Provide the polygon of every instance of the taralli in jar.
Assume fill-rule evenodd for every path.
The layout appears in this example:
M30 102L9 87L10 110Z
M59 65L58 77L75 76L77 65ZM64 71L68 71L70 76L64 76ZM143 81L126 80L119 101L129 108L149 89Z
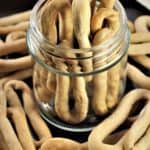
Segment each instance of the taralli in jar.
M47 118L49 122L56 126L61 128L65 124L67 125L66 130L71 130L70 126L71 126L78 130L75 125L76 124L84 125L89 121L92 127L99 116L103 116L109 113L117 105L125 87L125 66L127 52L126 51L128 43L128 30L126 22L126 17L122 10L122 7L113 9L112 5L116 2L111 0L109 6L101 7L103 2L98 3L94 0L86 1L72 0L74 1L66 0L52 0L50 1L43 1L43 5L37 6L38 9L34 9L28 34L27 44L31 53L36 61L33 78L34 86L34 93L39 107L42 114ZM92 115L96 118L94 120L90 119ZM35 30L31 27L35 24ZM123 14L120 17L119 12ZM115 3L119 7L119 3ZM114 45L110 43L114 41ZM125 30L122 33L121 30ZM85 130L91 130L89 128Z
M99 1L101 2L100 7L109 8L113 9L112 8L114 7L116 0L106 0L108 1L104 0Z
M112 115L107 118L101 123L96 127L93 130L89 136L88 140L88 144L89 150L101 150L99 149L108 150L120 150L124 148L129 149L136 148L143 146L146 150L149 146L149 143L142 142L147 135L149 131L147 130L149 126L150 122L149 118L148 117L150 113L149 109L150 107L150 91L142 89L138 89L132 91L125 96L117 108L112 114ZM112 145L104 143L103 140L111 133L121 125L127 118L134 104L138 101L143 101L143 99L145 100L146 98L147 102L145 106L137 118L137 119L128 130L116 143ZM144 133L146 135L143 137Z
M42 67L37 64L36 64L34 68L34 77L33 79L35 92L36 99L41 101L45 103L49 102L54 95L54 91L56 90L56 79L55 75L50 72L46 70ZM58 16L58 12L57 11L51 12L52 9L55 9L55 7L53 7L55 2L47 1L48 2L44 5L44 9L43 7L40 12L41 18L41 29L43 33L49 41L51 43L55 45L56 43L57 45L57 31L56 24ZM41 56L43 60L47 62L47 64L52 64L52 59L45 60L42 52L40 52L40 58ZM49 16L48 18L46 17ZM46 20L44 19L47 18ZM40 79L40 83L39 81ZM42 20L43 19L45 20Z
M48 71L47 71L37 64L35 64L34 69L35 71L33 73L34 79L33 77L34 89L36 89L35 94L36 99L39 101L41 101L45 103L49 101L51 97L52 92L51 91L53 90L48 90L48 88L46 86L47 81ZM51 85L50 83L49 87Z
M75 77L71 79L70 77L60 75L56 75L57 83L56 81L56 86L55 105L55 109L57 114L61 119L66 121L67 122L75 124L79 123L85 119L87 115L88 109L88 97L86 91L86 85L83 77ZM60 47L62 47L67 48L72 47L73 31L72 17L71 10L71 5L68 7L70 8L68 12L70 16L70 22L68 22L66 21L68 16L64 16L63 23L64 25L62 33L64 33L63 39L61 42ZM70 86L73 85L72 93L75 103L73 110L70 110L69 102L69 98ZM63 71L67 71L69 69L66 64L58 60L56 60L56 65L59 69ZM71 68L73 72L80 72L80 67L79 67L77 62L74 62ZM68 35L64 34L69 32L71 33ZM70 54L74 57L76 57L72 55L74 54Z
M91 44L89 38L90 32L90 28L91 12L90 1L82 0L83 1L77 0L73 0L72 4L73 22L74 30L79 46L80 49L89 48L91 47ZM81 60L81 62L80 62L83 68L83 72L91 72L93 69L93 65L91 60L89 59L85 59L87 60ZM82 55L83 59L85 57L90 57L92 56L91 52L86 52ZM91 81L92 79L92 77L91 76L87 76L85 77L87 81Z
M119 67L120 68L119 64L111 68L108 72L100 73L99 75L95 75L94 80L93 78L94 84L94 92L92 102L94 111L98 114L105 114L109 112L108 110L109 108L113 108L118 102L117 101L120 85L119 86L120 80L120 71ZM113 10L105 8L100 8L94 15L92 18L91 29L94 32L96 32L93 42L94 45L97 45L105 40L107 40L116 33L119 28L119 18L117 12L116 12ZM106 20L107 20L108 27L102 28L105 19ZM115 28L112 27L114 26Z

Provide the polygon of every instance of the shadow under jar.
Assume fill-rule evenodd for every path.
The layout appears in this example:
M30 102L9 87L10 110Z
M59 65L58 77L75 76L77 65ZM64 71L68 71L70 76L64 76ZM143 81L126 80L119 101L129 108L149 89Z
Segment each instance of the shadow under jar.
M117 1L114 8L119 12L119 19L120 27L116 33L109 39L88 48L71 48L66 46L65 49L62 45L66 45L65 41L60 44L54 44L50 43L41 30L41 26L40 21L44 19L40 16L40 9L44 12L45 0L41 0L34 7L30 21L30 27L27 36L27 44L30 52L36 63L34 67L33 80L35 98L38 104L42 116L51 124L63 130L74 132L85 132L89 131L114 110L125 90L126 78L127 51L129 44L129 32L127 24L127 20L125 12L120 3ZM92 70L88 71L85 71L84 66L89 60L92 64Z

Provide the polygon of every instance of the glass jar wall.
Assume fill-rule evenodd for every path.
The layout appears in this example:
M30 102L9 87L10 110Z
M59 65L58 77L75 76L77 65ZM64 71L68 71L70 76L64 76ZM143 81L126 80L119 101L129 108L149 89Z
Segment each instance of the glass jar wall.
M127 51L129 43L129 34L126 16L124 10L119 2L116 3L115 8L119 13L119 22L120 26L117 32L110 38L102 42L97 42L89 48L71 48L67 40L62 40L60 44L53 44L46 38L42 31L40 21L44 21L40 9L42 12L46 11L44 3L47 1L43 0L38 2L33 10L30 22L30 26L27 37L27 42L30 52L35 60L36 63L34 67L33 80L35 98L38 104L42 116L51 124L65 130L78 132L89 131L101 120L112 112L118 104L120 99L123 94L125 88L126 78Z

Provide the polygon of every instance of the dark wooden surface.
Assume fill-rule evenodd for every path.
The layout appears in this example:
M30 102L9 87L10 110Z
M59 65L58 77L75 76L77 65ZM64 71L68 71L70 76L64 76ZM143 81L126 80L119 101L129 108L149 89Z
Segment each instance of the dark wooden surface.
M14 13L15 12L23 11L24 10L31 9L37 0L2 0L4 1L0 2L0 16L2 16ZM125 8L129 19L133 20L138 16L144 14L150 14L150 12L146 9L140 5L135 2L135 0L121 0L122 3ZM65 137L80 141L81 142L86 141L89 133L78 134L76 133L70 133L63 131L60 130L53 127L49 125L50 128L52 132L55 137L59 136L60 137ZM128 80L127 89L129 89L133 88L132 84Z

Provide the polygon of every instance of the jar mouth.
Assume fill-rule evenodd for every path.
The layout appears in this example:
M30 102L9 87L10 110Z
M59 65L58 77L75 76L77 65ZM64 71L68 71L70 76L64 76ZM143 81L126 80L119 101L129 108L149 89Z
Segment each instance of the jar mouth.
M89 48L69 48L70 51L75 54L82 54L87 53L100 51L102 49L108 48L107 50L103 51L101 51L101 56L107 55L109 53L113 50L112 44L122 40L124 40L121 38L125 36L121 36L126 34L127 23L127 19L124 8L123 7L119 1L117 0L115 5L115 9L117 9L119 13L120 26L118 31L109 39L104 41L97 45L93 46ZM31 14L30 21L30 28L32 28L36 33L39 39L40 40L45 43L47 49L55 50L50 53L55 55L56 54L55 52L56 48L58 53L60 51L62 52L68 50L67 48L63 48L58 46L59 45L54 45L50 43L48 39L44 36L37 25L38 23L38 12L41 6L44 4L45 0L39 0L34 7ZM45 52L45 47L44 50ZM42 51L42 48L41 49Z
M60 45L52 45L41 32L39 27L38 26L38 13L39 9L44 5L45 0L39 0L32 10L32 14L30 18L30 25L29 29L27 33L27 45L30 53L36 61L38 63L51 72L69 76L82 76L100 73L100 72L104 71L109 68L116 64L124 57L127 52L128 49L130 36L127 24L127 19L126 14L124 9L119 1L116 1L115 8L119 13L120 27L119 29L110 39L106 40L98 45L87 48L78 49L70 48L63 48L58 46ZM75 62L75 61L82 62L86 62L86 60L88 60L92 61L93 65L93 70L92 70L88 72L82 70L81 72L74 72L70 71L66 72L67 71L62 71L55 66L49 64L45 62L44 62L42 58L40 58L41 54L45 57L46 55L47 59L47 60L51 60L51 58L55 58L57 60L64 62ZM39 56L37 54L41 53ZM83 54L88 54L86 55L81 55ZM69 54L73 54L74 55L69 55ZM66 54L67 51L67 56Z

